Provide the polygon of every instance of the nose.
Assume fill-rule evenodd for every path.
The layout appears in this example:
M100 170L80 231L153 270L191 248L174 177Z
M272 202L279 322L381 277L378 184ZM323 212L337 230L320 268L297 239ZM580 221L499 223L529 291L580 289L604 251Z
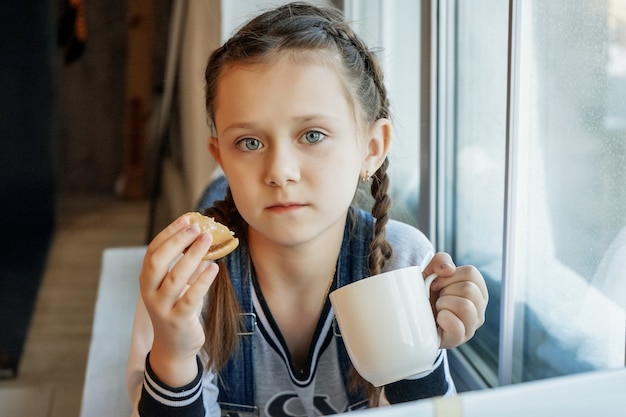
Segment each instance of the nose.
M300 179L301 176L299 163L296 152L287 146L275 146L268 154L267 168L265 178L266 185L267 184L274 187L284 187L292 183L297 183Z

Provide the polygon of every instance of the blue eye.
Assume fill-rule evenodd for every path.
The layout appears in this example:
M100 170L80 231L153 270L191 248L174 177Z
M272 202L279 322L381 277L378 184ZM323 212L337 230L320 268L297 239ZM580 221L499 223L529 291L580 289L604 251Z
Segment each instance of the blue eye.
M326 135L321 132L312 130L305 133L302 137L303 140L307 143L312 144L317 143L324 139Z
M244 151L252 151L260 149L264 146L263 145L259 139L253 138L244 138L237 143L238 148L239 148Z

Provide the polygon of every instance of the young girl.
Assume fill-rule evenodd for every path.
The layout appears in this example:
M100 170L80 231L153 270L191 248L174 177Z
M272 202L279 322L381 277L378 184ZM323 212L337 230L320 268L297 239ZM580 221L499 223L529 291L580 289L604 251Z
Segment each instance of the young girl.
M351 366L342 341L333 324L333 312L327 296L335 288L387 270L426 263L433 248L424 235L411 226L388 219L388 151L392 135L387 95L377 60L336 11L296 2L264 13L251 21L211 55L206 70L206 106L214 135L207 144L230 184L225 197L206 212L231 228L240 239L240 248L216 264L201 261L212 240L182 216L157 235L148 247L140 277L142 299L136 316L129 360L128 384L136 414L146 416L262 415L266 416L327 415L381 403L395 403L455 392L444 349L464 344L483 322L488 295L481 274L471 266L456 268L447 254L439 253L428 263L423 276L435 272L440 276L432 285L434 309L442 337L442 349L431 371L377 389L365 382ZM351 206L359 181L370 182L374 201L371 214Z

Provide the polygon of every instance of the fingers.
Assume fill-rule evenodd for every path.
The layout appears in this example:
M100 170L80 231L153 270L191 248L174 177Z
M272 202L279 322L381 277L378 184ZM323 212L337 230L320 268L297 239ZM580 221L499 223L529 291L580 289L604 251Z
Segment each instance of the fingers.
M206 233L201 233L191 244L185 255L181 257L166 275L159 285L155 288L160 292L165 303L171 305L177 302L180 296L190 282L193 282L201 271L206 268L206 264L202 259L209 247L212 240L210 234ZM175 235L170 241L175 239ZM166 246L169 242L162 245ZM203 269L202 265L205 265Z
M445 273L438 273L439 278L434 281L431 286L431 291L436 292L440 291L444 288L456 283L463 282L473 283L479 290L481 297L486 302L488 298L488 291L484 279L478 269L471 265L465 265L460 267L454 267L455 272L450 275L445 275ZM447 269L443 266L442 271Z
M176 283L187 282L211 244L211 236L206 233L201 233L197 225L190 225L187 218L182 216L157 235L148 247L144 261L140 282L142 291L155 291L164 283L166 278ZM171 272L169 269L174 260L189 246L187 254L180 259Z
M445 277L443 272L431 285L432 298L436 315L436 321L442 332L442 347L455 347L471 339L478 328L484 324L486 307L488 302L488 291L482 275L474 266L454 267L454 273ZM432 267L436 271L441 262L446 263L449 256L441 255ZM443 271L449 267L445 266L439 270Z
M481 326L484 321L483 315L472 301L466 298L454 295L447 295L439 298L436 304L437 313L436 320L438 325L442 330L442 347L455 347L472 338L476 330Z
M155 236L149 245L148 250L151 248L158 248L166 241L175 234L184 228L189 226L190 224L189 218L186 216L181 216L173 222Z
M216 277L219 268L216 263L211 262L203 264L203 270L198 274L180 299L176 303L174 307L174 313L184 316L191 315L199 316L201 308L203 304L203 300L205 295L209 290Z
M423 276L427 277L435 272L438 276L447 277L452 275L456 272L456 267L451 257L448 253L442 252L437 252L428 264L423 271Z
M466 327L462 321L449 310L442 310L437 316L436 320L441 336L441 344L440 348L445 349L458 347L474 335L467 337Z
M201 273L203 273L207 268L211 262L209 261L203 260L197 267L189 279L187 283L189 285L191 285L197 280Z

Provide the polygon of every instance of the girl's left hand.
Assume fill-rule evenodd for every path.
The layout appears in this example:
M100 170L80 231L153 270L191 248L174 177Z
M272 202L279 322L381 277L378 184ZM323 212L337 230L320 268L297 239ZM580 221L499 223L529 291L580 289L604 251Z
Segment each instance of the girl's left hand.
M441 348L454 348L470 340L476 331L485 322L485 312L488 301L488 293L485 281L481 273L472 265L456 267L450 255L443 252L438 252L424 269L423 276L426 277L433 273L437 274L438 278L434 280L431 286L431 301L441 335Z

